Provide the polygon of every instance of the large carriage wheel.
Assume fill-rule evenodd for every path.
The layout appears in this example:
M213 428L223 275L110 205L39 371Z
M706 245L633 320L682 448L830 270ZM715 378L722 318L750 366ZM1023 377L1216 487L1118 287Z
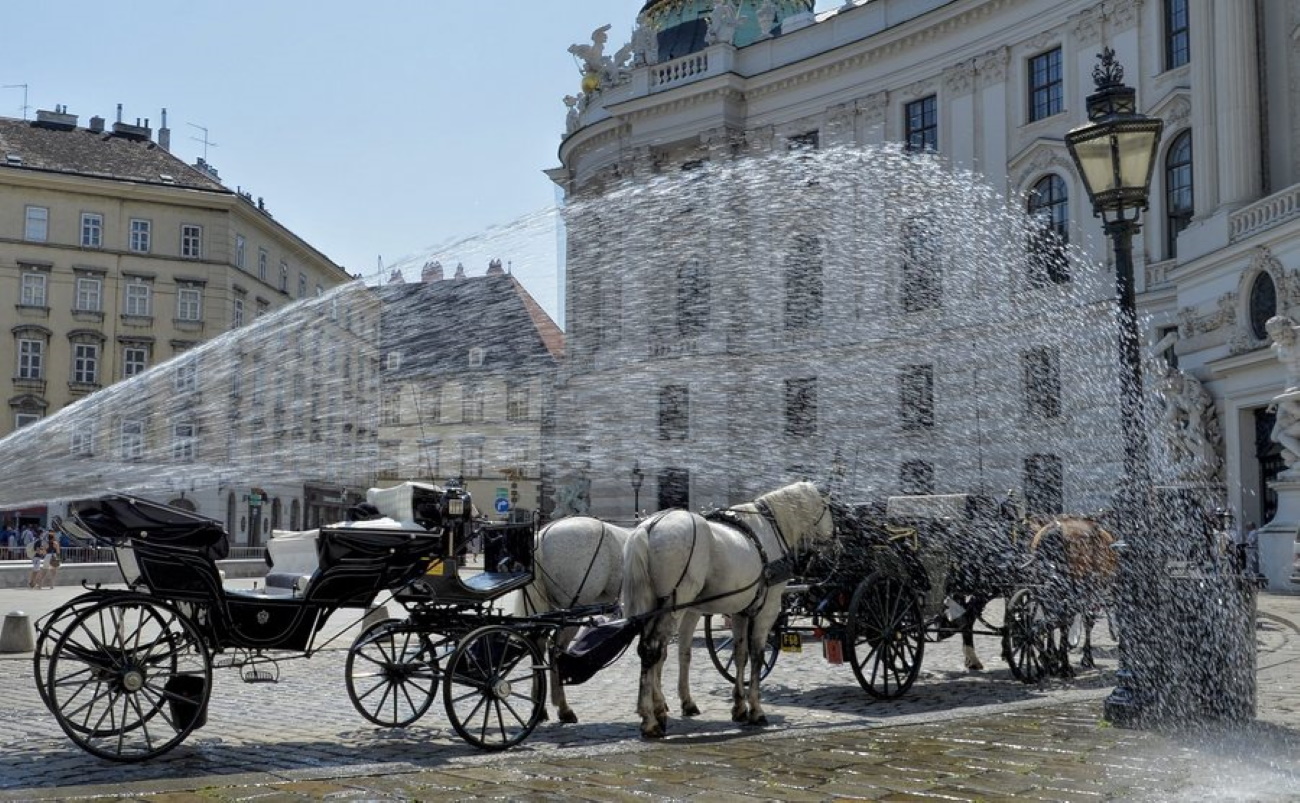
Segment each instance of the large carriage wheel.
M1057 638L1065 636L1052 621L1042 601L1029 589L1020 589L1014 593L1007 602L1003 633L1003 652L1014 677L1026 683L1035 683L1051 672L1056 662Z
M735 683L735 673L734 637L727 617L720 616L715 627L714 615L706 615L704 619L705 639L708 654L717 671L729 682ZM774 625L764 646L762 665L759 676L761 680L766 678L774 666L780 653L781 637L786 625L786 617L783 613Z
M351 703L363 717L378 725L388 727L405 727L418 719L428 710L437 691L440 673L437 655L428 635L415 631L399 620L389 619L377 622L362 632L349 649L345 667L346 686Z
M141 761L161 755L176 746L205 721L212 681L208 650L195 626L172 605L144 597L109 598L78 613L55 643L48 657L48 705L64 732L81 748L98 757L121 762Z
M463 739L472 745L486 750L501 750L522 742L543 718L546 688L545 665L535 640L506 625L490 625L475 630L465 636L447 661L443 681L444 702L449 720Z
M905 693L918 677L925 644L925 628L918 596L906 582L890 573L876 571L860 583L852 596L848 613L847 631L851 665L860 685L872 696L882 699L894 699Z
M48 662L55 646L66 631L69 624L81 613L109 596L111 592L92 591L75 598L57 608L41 620L36 636L33 655L33 669L36 686L43 702L49 707L48 680Z

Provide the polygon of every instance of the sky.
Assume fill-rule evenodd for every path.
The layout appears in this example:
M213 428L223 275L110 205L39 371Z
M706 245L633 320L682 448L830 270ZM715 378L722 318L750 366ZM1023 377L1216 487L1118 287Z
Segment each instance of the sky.
M132 0L129 6L86 0L44 0L7 4L0 52L0 117L34 116L37 110L63 105L84 127L94 114L114 123L120 102L124 122L148 119L156 134L165 107L174 154L191 164L201 156L218 169L223 183L261 198L277 220L347 270L374 280L382 258L384 276L396 266L414 281L427 258L438 258L450 272L462 261L469 276L483 274L490 259L499 257L558 322L556 187L542 172L556 166L565 117L564 95L577 93L581 75L568 45L591 42L591 31L611 23L607 53L628 41L643 0L378 0L372 4L326 0ZM818 11L838 5L834 0L818 0Z

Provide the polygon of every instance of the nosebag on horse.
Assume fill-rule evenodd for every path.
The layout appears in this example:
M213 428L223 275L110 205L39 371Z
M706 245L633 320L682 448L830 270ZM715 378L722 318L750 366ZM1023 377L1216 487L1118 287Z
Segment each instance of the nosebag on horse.
M593 517L573 516L552 521L537 533L533 555L534 581L522 589L516 600L516 615L527 616L593 606L618 605L623 575L623 553L631 531ZM637 632L631 624L624 635L616 622L597 628L565 627L555 633L555 647L561 653L582 654L590 648L598 651L621 650ZM576 723L579 719L566 700L565 685L577 681L562 676L561 666L585 666L588 662L581 659L570 661L560 659L550 666L550 697L561 723ZM688 686L690 637L698 621L698 613L683 617L682 628L690 630L679 643L679 690L684 716L700 713L690 698ZM590 663L604 665L603 659L594 656Z
M827 501L812 483L800 482L766 494L755 501L720 511L709 518L683 510L666 510L642 522L631 534L624 554L623 603L627 619L641 623L638 651L641 662L638 710L643 738L664 737L668 709L662 692L662 672L673 624L686 612L731 615L736 663L732 721L755 725L767 724L760 704L759 685L764 645L781 609L783 592L792 575L793 558L803 544L828 540L833 534L833 522Z

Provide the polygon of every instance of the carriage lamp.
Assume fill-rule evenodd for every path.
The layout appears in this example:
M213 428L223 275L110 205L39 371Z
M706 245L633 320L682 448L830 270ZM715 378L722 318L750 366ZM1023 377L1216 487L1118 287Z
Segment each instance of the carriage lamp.
M631 470L631 484L634 494L634 520L639 513L640 509L639 502L639 496L644 480L644 474L637 460Z
M1154 652L1160 633L1142 589L1154 588L1159 561L1146 510L1151 488L1142 397L1143 382L1136 309L1132 238L1140 230L1139 216L1147 207L1152 172L1164 122L1137 112L1135 90L1123 84L1123 70L1107 46L1092 71L1097 90L1085 99L1089 123L1067 132L1065 142L1092 203L1094 216L1102 219L1105 233L1113 243L1120 331L1119 336L1121 425L1124 442L1124 494L1115 505L1123 523L1116 599L1117 613L1122 631L1117 685L1105 702L1105 717L1116 725L1138 725L1152 714L1162 682Z

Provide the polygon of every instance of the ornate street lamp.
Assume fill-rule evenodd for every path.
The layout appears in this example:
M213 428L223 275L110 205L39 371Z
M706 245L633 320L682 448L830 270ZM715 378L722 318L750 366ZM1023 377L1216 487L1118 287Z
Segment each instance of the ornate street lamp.
M1160 563L1147 515L1151 489L1147 436L1143 419L1143 384L1136 308L1132 240L1139 227L1139 214L1147 209L1151 177L1164 122L1137 112L1135 90L1123 84L1123 70L1110 47L1104 49L1093 72L1097 90L1085 100L1090 123L1069 131L1064 139L1093 204L1094 216L1103 219L1104 230L1113 243L1119 313L1119 353L1121 368L1121 418L1125 449L1123 495L1116 507L1122 518L1123 549L1117 581L1117 604L1120 627L1120 667L1116 687L1104 704L1107 719L1119 725L1134 724L1150 715L1162 683L1155 648L1162 635L1155 631L1156 605L1148 594L1158 585L1157 569Z
M634 519L638 516L640 511L639 500L639 494L644 481L644 473L641 468L638 459L631 470L631 486L634 492Z

